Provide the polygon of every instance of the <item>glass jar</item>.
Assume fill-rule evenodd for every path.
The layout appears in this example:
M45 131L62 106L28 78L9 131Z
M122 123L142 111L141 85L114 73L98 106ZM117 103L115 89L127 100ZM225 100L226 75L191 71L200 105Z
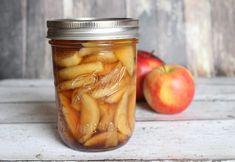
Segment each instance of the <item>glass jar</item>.
M54 76L56 95L56 99L58 110L58 129L61 137L65 144L74 149L89 151L102 151L116 148L126 143L132 134L134 128L135 118L136 88L136 78L135 74L136 58L136 49L138 24L137 20L125 18L120 19L71 19L53 20L47 22L49 43L52 47Z

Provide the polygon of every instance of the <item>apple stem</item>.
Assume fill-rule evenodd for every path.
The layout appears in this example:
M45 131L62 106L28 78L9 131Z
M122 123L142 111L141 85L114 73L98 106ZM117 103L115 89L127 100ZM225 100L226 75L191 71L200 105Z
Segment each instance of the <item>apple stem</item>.
M167 71L165 67L165 63L162 64L162 65L165 72L166 74L167 72Z
M156 50L152 50L151 53L151 55L154 55L155 51Z

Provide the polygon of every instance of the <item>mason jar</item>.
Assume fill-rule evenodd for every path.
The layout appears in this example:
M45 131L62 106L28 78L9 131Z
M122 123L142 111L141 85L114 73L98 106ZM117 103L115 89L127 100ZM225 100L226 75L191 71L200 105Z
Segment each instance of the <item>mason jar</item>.
M58 111L58 130L61 138L66 145L74 149L89 151L103 151L117 148L126 143L132 134L134 128L135 122L136 86L136 46L138 39L138 20L127 18L113 18L111 19L64 19L47 21L49 43L51 44L52 48L53 65L56 96L56 100Z

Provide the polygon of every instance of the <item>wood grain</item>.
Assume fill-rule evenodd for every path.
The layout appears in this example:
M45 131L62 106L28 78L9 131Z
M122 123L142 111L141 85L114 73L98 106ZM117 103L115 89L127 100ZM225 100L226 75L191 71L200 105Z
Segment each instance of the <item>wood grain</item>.
M40 78L44 76L42 75L46 75L45 71L43 71L45 60L44 59L44 55L46 55L45 50L45 42L44 44L45 38L45 19L44 12L43 1L39 1L29 0L27 2L27 25L26 29L27 33L27 42L26 63L26 67L25 72L22 77L29 78ZM51 69L48 66L47 69ZM38 26L43 26L41 27Z
M95 11L96 5L96 1L94 0L73 0L72 3L73 4L72 9L71 17L92 17L92 13L94 9ZM65 12L69 12L69 11L65 11L64 15L65 14L67 13ZM64 1L64 3L69 3L66 1Z
M49 40L50 39L46 39L46 21L52 19L59 19L63 17L63 1L61 0L56 0L56 4L54 0L43 0L44 12L45 18L44 27L44 31L43 35L44 39L43 40L45 49L45 53L44 54L41 50L40 57L43 57L43 64L39 65L41 66L41 72L42 76L39 78L50 78L54 77L52 75L52 54L51 47L48 42Z
M157 31L156 39L158 39L158 51L157 51L168 64L181 64L186 66L187 65L187 61L185 45L185 34L184 19L184 15L183 11L184 5L182 0L158 0L160 1L156 1L157 13L157 24L158 33ZM149 42L145 42L146 45Z
M38 102L24 103L20 102L12 103L1 103L0 106L0 124L7 123L55 123L57 120L56 112L57 112L55 103L53 102L49 102L43 101L45 102Z
M195 76L210 76L208 77L214 76L214 61L212 47L211 36L212 38L211 31L211 10L210 1L208 0L200 0L196 1L190 0L184 0L185 8L185 18L186 44L187 54L188 66L191 70Z
M7 87L5 86L0 86L0 102L34 102L49 101L53 101L55 100L54 95L54 88L51 83L50 86L32 86L37 84L36 83L32 84L30 84L29 85L30 81L27 86L17 86L16 82L15 85ZM234 84L197 84L196 82L196 92L194 98L195 101L235 101L235 88ZM230 79L228 78L229 79L224 79L225 81ZM220 81L223 82L223 80ZM24 84L27 85L27 83Z
M3 0L1 1L0 10L0 18L1 22L0 27L0 47L1 51L0 58L0 79L5 78L22 78L23 74L23 65L24 67L23 55L25 54L24 43L25 43L24 36L25 32L24 31L23 25L25 17L23 9L24 10L25 8L24 3L25 1L12 0L9 4L9 0Z
M49 87L53 87L54 83L53 84L53 80L45 79L39 79L41 80L35 79L6 79L0 81L0 87L4 87L2 86L9 87L45 87L43 86ZM208 78L204 78L196 77L198 78L194 78L196 83L196 85L201 85L221 86L223 85L228 86L235 85L235 77L228 77L230 78L224 77Z
M112 17L126 17L126 6L125 0L114 1L106 0L101 0L97 1L93 0L74 0L72 1L73 7L73 11L72 16L77 17L103 17L107 18ZM64 0L64 3L68 3L67 1L65 2Z
M234 76L235 74L235 21L234 17L235 13L235 1L233 0L228 0L222 1L212 0L211 3L211 12L212 34L212 39L214 63L216 75Z
M204 99L204 101L199 100L195 100L186 111L180 114L172 115L160 115L149 110L146 104L137 104L136 127L133 136L125 146L113 151L97 153L89 153L72 150L65 146L61 141L57 132L56 121L56 109L53 98L53 82L50 80L3 80L0 84L0 160L75 160L79 161L92 160L112 160L121 161L125 160L130 161L144 160L159 161L210 161L214 160L223 161L231 161L235 160L235 156L234 152L235 148L235 106L235 100L229 101L216 101ZM213 79L197 79L197 87L201 92L197 96L208 94L210 97L219 95L224 99L235 94L234 83L235 78L217 78Z
M54 1L48 0L50 1L40 0L41 1L28 0L27 3L27 40L26 63L26 69L24 74L23 74L25 78L52 78L52 68L51 49L48 43L48 39L46 39L46 20L50 19L61 18L63 14L62 10L62 0L57 1L56 4Z
M54 85L53 80L43 79L37 80L39 79L6 79L4 80L0 80L0 87L53 87Z
M146 1L144 0L135 0L137 1L128 0L127 7L127 17L131 17L138 18L139 20L139 30L140 34L139 43L139 48L145 50L155 50L156 53L154 54L160 57L161 56L158 50L158 46L157 31L158 31L157 26L157 16L155 12L156 11L156 7L155 2L157 1L151 0Z
M147 1L143 0L138 0L136 1L129 1L127 6L128 10L128 16L135 17L140 20L140 42L139 47L148 51L154 50L156 55L164 59L166 63L173 64L179 64L186 65L186 60L185 41L184 24L183 1L179 0L157 0L159 1L151 0Z
M125 0L117 0L119 1L112 0L114 1L106 0L100 0L98 1L94 1L96 2L94 7L91 11L91 16L96 17L126 17L126 4Z
M136 121L175 121L208 120L228 120L235 119L235 101L226 102L220 101L194 101L187 110L179 114L174 115L170 115L159 114L152 111L146 103L138 103L136 109ZM49 101L42 101L40 102L26 102L4 103L0 103L0 124L15 123L55 123L57 118L56 113L56 106L53 101L47 102Z
M235 119L235 101L224 102L222 101L195 101L190 104L190 105L184 112L177 114L168 116L170 115L159 114L152 111L149 106L145 103L137 103L136 120L139 121L178 121L199 120L224 120Z
M0 124L0 143L4 145L0 145L0 156L2 160L15 160L19 159L38 160L78 160L82 161L87 160L137 160L167 160L175 159L182 160L210 160L227 159L234 160L235 156L234 152L235 148L235 142L234 138L235 134L235 120L212 120L210 121L200 121L156 122L137 122L135 130L133 135L129 142L125 146L113 151L97 153L86 153L72 150L62 144L58 136L56 125L51 123L47 124Z
M32 102L49 101L53 101L55 100L54 87L15 87L0 87L0 102Z
M11 122L54 122L56 117L55 111L55 100L54 95L53 80L4 80L0 82L0 114L2 114L0 117L0 123ZM137 121L144 121L167 120L199 120L234 119L235 109L235 87L234 89L235 82L235 78L225 78L205 79L201 78L196 80L197 88L196 97L195 95L194 101L186 111L182 113L171 116L158 114L152 112L148 106L144 103L137 103Z
M117 1L103 0L59 0L55 2L52 0L40 0L36 1L30 0L24 0L20 1L14 0L2 0L0 8L0 17L3 22L0 26L0 47L1 51L0 78L52 78L51 50L46 38L46 20L56 18L96 17L132 17L140 19L140 39L139 48L145 50L150 51L155 50L155 54L165 60L166 63L173 64L180 64L189 67L195 76L213 77L216 76L235 76L235 36L235 15L235 4L234 0L201 0L197 1L191 0L138 0L134 1L130 0L121 0Z

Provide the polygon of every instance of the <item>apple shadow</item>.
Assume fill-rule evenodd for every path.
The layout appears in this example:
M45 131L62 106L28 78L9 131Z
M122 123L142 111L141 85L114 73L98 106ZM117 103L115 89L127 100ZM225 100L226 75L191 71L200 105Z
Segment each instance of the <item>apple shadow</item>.
M147 103L146 101L137 101L136 103L137 107L144 110L152 113L155 113L160 114L156 112L152 109L150 107Z

